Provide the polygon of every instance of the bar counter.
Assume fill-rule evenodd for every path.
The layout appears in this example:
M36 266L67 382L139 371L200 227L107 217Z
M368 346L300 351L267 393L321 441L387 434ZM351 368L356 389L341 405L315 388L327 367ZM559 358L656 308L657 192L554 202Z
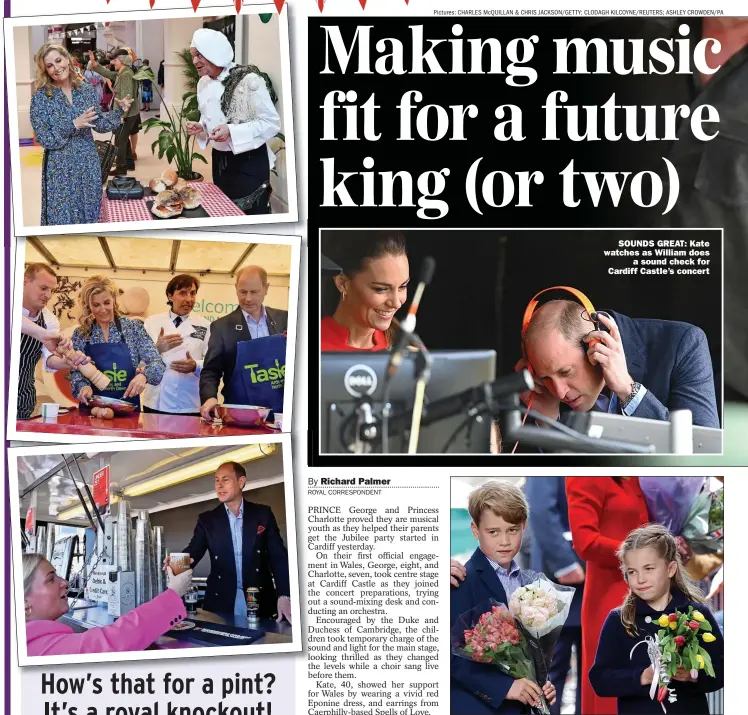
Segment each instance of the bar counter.
M76 604L73 610L61 617L60 621L71 627L77 632L83 632L91 628L114 624L116 619L108 614L107 606L94 604L80 599ZM292 642L292 626L285 620L278 624L274 619L262 619L251 629L264 631L265 635L252 642L251 645L281 644ZM246 619L237 618L232 614L220 614L197 608L195 613L187 612L185 620L197 619L201 621L241 628L248 628ZM212 647L210 643L200 644L174 638L167 634L157 639L147 650L153 650L187 648ZM69 604L74 601L70 597Z
M110 420L92 417L89 413L73 408L66 414L61 414L53 418L38 417L27 420L17 420L16 427L18 432L44 434L92 436L107 438L111 437L161 439L275 434L280 431L270 427L245 427L232 424L210 424L195 416L158 414L141 412L123 416L116 416Z

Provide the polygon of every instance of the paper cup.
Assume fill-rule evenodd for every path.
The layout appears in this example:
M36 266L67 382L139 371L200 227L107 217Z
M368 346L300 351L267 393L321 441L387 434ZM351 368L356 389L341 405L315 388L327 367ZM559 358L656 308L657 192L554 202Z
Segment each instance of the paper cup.
M59 414L59 409L60 405L56 403L43 403L41 406L41 416L44 418L56 418Z
M190 555L187 553L171 553L169 556L169 563L174 574L177 575L190 569Z

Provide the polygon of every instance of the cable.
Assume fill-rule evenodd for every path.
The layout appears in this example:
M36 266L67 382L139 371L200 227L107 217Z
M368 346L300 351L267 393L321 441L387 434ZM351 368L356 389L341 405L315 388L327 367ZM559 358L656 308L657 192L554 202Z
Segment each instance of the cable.
M525 413L520 426L524 426L527 418L528 413L532 406L533 401L535 392L533 390L530 395ZM511 454L514 454L519 444L519 440L517 440L514 445L513 450L512 448Z
M389 418L391 406L389 401L391 390L391 380L387 379L385 383L383 398L382 425L382 454L389 454Z

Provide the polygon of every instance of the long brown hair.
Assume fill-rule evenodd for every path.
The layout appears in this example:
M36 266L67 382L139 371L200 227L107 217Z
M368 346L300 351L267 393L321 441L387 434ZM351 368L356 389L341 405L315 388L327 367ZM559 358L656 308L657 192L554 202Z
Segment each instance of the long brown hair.
M75 73L72 57L68 50L60 44L52 42L46 42L40 49L35 56L35 60L37 68L36 81L36 91L44 89L46 96L51 98L55 85L52 79L47 72L44 60L47 54L52 51L56 51L69 61L69 71L73 88L79 87L84 80Z
M617 554L621 564L624 580L628 583L624 561L624 556L631 551L646 548L651 548L668 563L675 562L677 566L675 574L671 579L671 589L678 588L688 599L702 604L706 603L703 593L698 589L686 572L680 557L675 539L668 529L659 524L650 523L631 531L618 549ZM633 592L629 585L629 590L624 600L621 610L621 621L628 635L635 637L639 636L635 620L637 596Z
M323 232L321 242L322 253L340 266L343 275L352 278L358 273L365 269L369 261L385 257L407 256L405 237L401 233L383 230L363 231L335 231ZM322 316L334 314L341 297L332 277L323 283L322 308ZM392 346L400 323L394 318L385 334L388 347Z
M93 276L86 280L81 289L78 299L81 311L78 321L80 326L80 330L84 337L89 337L93 325L95 321L90 305L90 302L93 296L99 293L106 292L111 295L113 303L113 313L115 321L122 315L118 302L118 290L114 283L108 277L98 275Z

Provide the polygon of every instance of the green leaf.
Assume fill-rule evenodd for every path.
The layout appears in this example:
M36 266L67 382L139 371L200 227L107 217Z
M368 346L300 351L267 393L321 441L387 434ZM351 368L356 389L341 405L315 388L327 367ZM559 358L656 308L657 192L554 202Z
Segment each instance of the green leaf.
M168 161L170 164L172 162L176 153L176 150L174 146L169 146L166 150L165 154Z
M133 78L138 81L149 80L154 80L154 76L153 72L149 66L143 66L138 71L133 74Z
M703 658L705 663L705 667L704 669L710 677L715 677L715 674L711 658L708 652L704 649L700 647L699 653Z
M193 152L192 157L191 157L193 161L198 159L207 164L208 163L206 158L201 154L197 152Z
M163 129L159 136L159 147L164 151L169 147L174 144L174 137L171 131L167 129Z
M197 96L195 92L193 91L186 91L182 96L182 100L183 102L187 100L192 97L196 98Z
M713 630L711 624L706 620L699 622L699 629L702 630L710 632Z
M151 148L152 153L155 154L156 150L156 148L159 144L158 138L156 141L152 143Z

